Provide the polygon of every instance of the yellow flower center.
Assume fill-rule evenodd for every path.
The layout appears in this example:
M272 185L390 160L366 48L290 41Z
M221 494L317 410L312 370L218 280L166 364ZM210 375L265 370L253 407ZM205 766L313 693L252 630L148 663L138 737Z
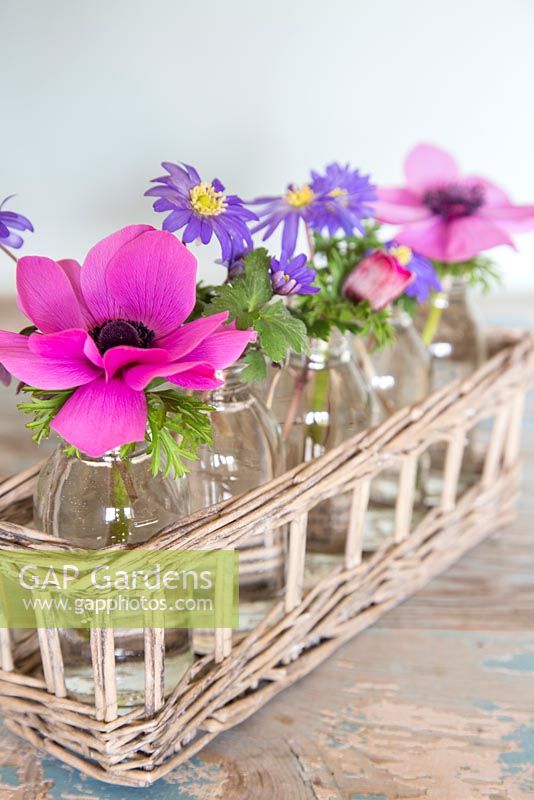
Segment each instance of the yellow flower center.
M345 196L348 194L346 190L342 188L338 187L336 187L329 192L329 196L332 197L336 197Z
M202 216L209 217L218 215L224 211L227 205L225 196L223 192L215 190L212 184L206 182L202 182L190 189L190 199L191 205L195 212Z
M284 199L292 206L296 208L301 208L311 203L315 197L314 193L310 186L304 185L301 187L293 187L287 190L286 194L284 195Z
M291 279L291 277L288 273L284 274L283 279L286 281L284 282L289 282Z
M413 255L412 249L407 246L403 245L399 245L390 249L390 254L394 256L401 266L407 266L412 259Z

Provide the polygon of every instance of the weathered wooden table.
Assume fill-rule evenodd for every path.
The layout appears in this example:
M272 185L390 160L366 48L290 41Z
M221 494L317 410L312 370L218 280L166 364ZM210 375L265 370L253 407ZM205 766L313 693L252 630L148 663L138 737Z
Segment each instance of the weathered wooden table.
M480 546L422 592L383 618L381 623L343 647L332 659L233 731L223 734L194 760L149 790L109 787L86 778L49 757L42 756L0 727L0 800L121 800L150 797L168 800L393 800L399 798L434 800L518 800L534 797L534 403L531 397L524 428L524 488L517 522ZM23 467L37 458L10 393L0 391L0 474ZM533 324L532 297L509 302L492 301L483 305L484 316L493 322L526 327ZM13 311L0 308L0 328L15 327Z

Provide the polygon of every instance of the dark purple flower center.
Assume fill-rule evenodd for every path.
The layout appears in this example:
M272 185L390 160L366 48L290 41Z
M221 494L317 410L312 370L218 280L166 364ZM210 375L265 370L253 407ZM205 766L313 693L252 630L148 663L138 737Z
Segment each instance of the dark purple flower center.
M90 333L95 342L101 354L114 347L121 346L129 346L141 348L147 348L151 346L155 336L154 332L148 329L144 324L120 319L116 320L112 320L94 328Z
M446 220L473 215L484 203L484 187L478 184L464 185L452 183L447 185L427 190L423 197L423 202L432 213L440 216Z

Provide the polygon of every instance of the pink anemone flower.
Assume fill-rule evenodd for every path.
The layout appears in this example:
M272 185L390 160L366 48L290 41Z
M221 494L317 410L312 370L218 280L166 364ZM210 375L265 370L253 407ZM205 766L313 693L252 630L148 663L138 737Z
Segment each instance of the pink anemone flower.
M423 255L442 262L454 263L470 259L483 251L498 245L514 246L509 234L517 231L534 229L534 206L515 206L501 189L489 181L479 177L462 177L455 159L444 150L427 144L418 144L408 155L405 162L406 187L400 188L379 188L375 216L381 222L402 225L400 231L394 235L396 241L414 249Z
M220 313L184 324L194 307L196 298L196 259L174 236L145 225L133 225L112 234L91 249L82 267L73 260L55 262L45 257L23 257L17 265L18 305L39 331L28 336L0 330L0 361L9 372L28 385L44 390L76 389L53 420L52 428L68 442L90 456L99 457L112 448L144 439L147 422L146 388L154 378L162 377L182 388L207 391L222 385L215 372L232 364L256 335L251 331L239 331L225 324L227 312Z
M402 294L405 290L415 279L415 274L403 266L399 262L393 255L380 251L375 251L363 259L348 276L343 286L342 291L344 295L353 301L367 300L375 311L381 310Z

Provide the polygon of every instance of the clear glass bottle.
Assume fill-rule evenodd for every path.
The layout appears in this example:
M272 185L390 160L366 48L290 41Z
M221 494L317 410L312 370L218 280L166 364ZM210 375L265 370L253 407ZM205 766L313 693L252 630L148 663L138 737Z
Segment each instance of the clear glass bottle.
M123 460L118 450L110 451L100 458L87 457L75 458L66 456L64 446L60 445L44 466L40 474L34 497L34 525L38 529L86 549L97 549L116 544L140 544L190 511L187 481L152 475L145 444L139 444L130 456ZM144 635L141 629L118 629L114 631L118 706L124 708L144 701ZM60 634L67 689L72 696L82 701L93 702L94 687L91 663L89 630L73 630L61 629ZM188 630L166 629L165 634L166 659L165 664L165 688L170 693L193 659Z
M252 384L242 381L242 374L246 366L242 361L220 372L225 384L207 395L206 400L215 410L210 413L213 435L212 445L200 448L198 461L192 462L189 480L193 512L266 484L285 470L284 449L278 425ZM240 559L239 600L240 627L233 633L236 640L256 625L279 598L284 582L286 532L265 520L238 547ZM211 652L214 647L213 630L194 630L193 637L193 649L200 654Z
M381 408L383 418L387 418L401 409L421 401L429 395L431 361L429 353L416 330L410 315L400 308L393 308L392 321L396 337L389 347L373 352L371 359L372 374L371 382ZM385 470L372 481L369 511L367 516L364 543L364 550L375 550L393 536L394 510L397 502L399 474L397 470ZM428 455L424 454L419 460L414 508L414 517L421 516L424 511L424 504L429 465Z
M334 448L352 436L372 426L376 418L377 408L371 392L352 355L350 337L336 332L328 342L313 339L309 356L291 354L287 365L282 370L272 370L268 401L283 431L289 468L311 460ZM323 554L337 555L344 552L351 502L351 493L343 493L321 503L310 512L308 522L308 551ZM310 569L321 569L319 564L310 564Z
M429 347L431 358L431 391L439 390L452 381L468 377L483 363L487 356L484 335L472 304L467 281L455 278L443 291L432 296L427 308L423 310L420 324L433 327L433 337ZM483 457L482 444L477 435L477 430L473 429L469 436L463 461L459 487L461 491L474 483L479 475L481 462ZM431 447L431 473L429 483L429 504L437 503L441 492L446 445L440 444Z

